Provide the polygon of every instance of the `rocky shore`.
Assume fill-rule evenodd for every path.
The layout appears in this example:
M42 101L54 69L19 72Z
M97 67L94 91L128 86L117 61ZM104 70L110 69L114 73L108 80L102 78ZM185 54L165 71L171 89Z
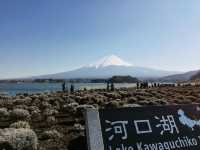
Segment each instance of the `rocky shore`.
M182 86L178 87L157 87L145 89L126 88L113 91L99 90L78 91L73 93L56 92L52 93L24 94L19 94L15 96L0 95L0 143L17 150L56 150L54 149L63 150L86 150L85 124L84 120L83 113L86 108L102 108L137 107L151 105L159 105L182 104L200 103L200 87L196 86Z

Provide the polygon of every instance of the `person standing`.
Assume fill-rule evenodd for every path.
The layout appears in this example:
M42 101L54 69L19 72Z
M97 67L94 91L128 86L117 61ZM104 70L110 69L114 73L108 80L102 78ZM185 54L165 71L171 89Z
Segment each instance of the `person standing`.
M71 84L70 91L72 94L74 91L74 86L75 85Z
M110 88L110 84L108 80L107 82L107 90L108 92Z
M64 81L62 84L62 91L65 92L66 84Z
M137 89L141 88L140 87L140 85L138 81L137 83Z

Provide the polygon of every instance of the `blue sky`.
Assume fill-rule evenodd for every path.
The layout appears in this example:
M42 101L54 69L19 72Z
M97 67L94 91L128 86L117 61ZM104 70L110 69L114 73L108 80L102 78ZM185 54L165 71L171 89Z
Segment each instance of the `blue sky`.
M65 0L2 0L0 3L0 78L24 77L25 76L36 75L60 72L75 69L85 64L89 64L106 55L115 54L136 66L150 67L167 70L189 71L188 70L200 69L200 0L195 0L191 1L185 0L168 0L166 1L156 0Z

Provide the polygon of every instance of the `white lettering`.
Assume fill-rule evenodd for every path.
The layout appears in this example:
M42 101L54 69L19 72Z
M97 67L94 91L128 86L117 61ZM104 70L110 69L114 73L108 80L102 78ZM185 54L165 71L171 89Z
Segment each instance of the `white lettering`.
M137 149L139 150L143 150L142 146L142 142L135 144L137 145Z
M158 150L158 144L149 144L150 149L153 150Z
M109 150L133 150L135 149L131 146L127 146L123 144L122 144L118 147L112 148L112 146L109 146Z
M189 147L193 147L198 145L197 139L195 138L190 138L186 136L187 137L182 137L181 139L179 136L176 140L170 141L160 142L158 143L144 144L141 142L136 143L137 149L138 150L166 150L181 149ZM128 148L127 150L129 150Z
M168 150L170 150L169 143L168 142L164 142L164 144L163 144L165 149Z
M164 150L164 147L162 143L158 143L159 150Z

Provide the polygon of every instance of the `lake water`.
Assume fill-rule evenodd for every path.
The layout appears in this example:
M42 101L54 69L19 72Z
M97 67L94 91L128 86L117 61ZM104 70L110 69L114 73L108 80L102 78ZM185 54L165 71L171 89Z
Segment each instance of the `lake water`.
M46 92L46 91L50 92L57 91L61 91L62 89L62 83L0 83L0 93L5 93L11 95L15 95L18 93L31 93ZM75 86L75 90L84 89L82 88L93 89L99 89L106 88L106 84L104 83L75 83L74 86ZM117 88L124 87L136 87L136 84L127 84L123 83L125 84L115 84L116 89ZM70 88L70 84L66 84L66 87L67 85L69 89Z

